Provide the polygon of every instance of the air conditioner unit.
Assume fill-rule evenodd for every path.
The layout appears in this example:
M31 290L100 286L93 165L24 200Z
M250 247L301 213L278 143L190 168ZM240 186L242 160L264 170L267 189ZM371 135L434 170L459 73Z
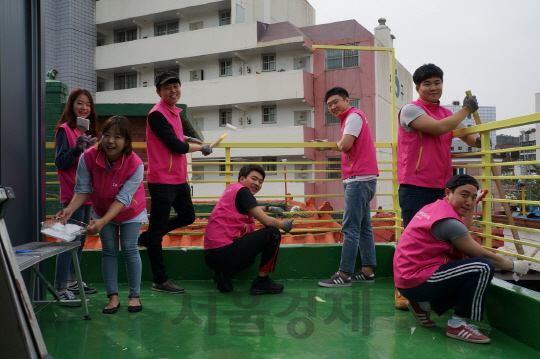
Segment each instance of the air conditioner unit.
M200 81L204 80L204 70L200 69L201 70L194 70L190 71L190 80L191 82L196 81Z

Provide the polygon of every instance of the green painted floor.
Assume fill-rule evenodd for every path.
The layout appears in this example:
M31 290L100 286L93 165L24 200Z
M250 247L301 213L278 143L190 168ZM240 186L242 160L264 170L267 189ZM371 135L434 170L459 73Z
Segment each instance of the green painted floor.
M446 358L539 358L539 352L490 327L486 319L479 325L482 332L492 338L492 343L487 345L467 343L445 337L446 322L450 315L434 318L438 325L434 328L420 328L410 313L397 311L393 308L394 290L392 278L378 278L375 284L356 284L348 288L320 288L314 280L284 280L285 291L280 295L249 296L250 281L232 281L236 292L224 294L218 292L211 281L186 281L179 284L186 288L186 294L175 295L150 291L151 282L143 282L141 299L144 309L139 313L128 313L127 308L127 284L120 286L121 306L116 315L105 315L100 312L107 302L104 285L97 282L98 293L89 295L91 321L83 321L81 308L50 306L35 309L48 351L55 359L100 358L273 358Z

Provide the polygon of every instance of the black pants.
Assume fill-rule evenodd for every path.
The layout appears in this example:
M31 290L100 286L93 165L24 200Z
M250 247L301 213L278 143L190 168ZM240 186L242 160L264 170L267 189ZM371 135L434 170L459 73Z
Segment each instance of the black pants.
M406 185L400 185L398 192L399 196L399 202L402 212L402 216L404 224L405 229L409 223L417 212L423 207L436 201L436 200L444 198L444 189L422 187L404 184Z
M147 250L153 275L153 282L159 284L165 283L168 279L163 259L162 246L162 239L165 234L175 229L189 225L193 223L195 219L195 214L191 198L189 185L187 183L176 185L148 183L148 186L151 198L151 207L148 231L147 232ZM176 216L170 218L171 206L176 212Z
M494 274L494 267L491 261L485 258L468 258L462 260L451 262L441 265L433 275L425 282L413 288L402 289L398 288L401 294L412 301L419 302L429 301L435 312L440 316L455 306L455 314L461 317L467 318L478 321L482 320L488 289Z
M275 227L267 227L253 232L234 240L232 244L220 248L205 250L205 260L207 265L215 271L226 272L233 276L238 272L250 267L254 264L257 255L261 252L261 262L259 267L259 271L267 273L273 272L277 258L281 239L280 231Z

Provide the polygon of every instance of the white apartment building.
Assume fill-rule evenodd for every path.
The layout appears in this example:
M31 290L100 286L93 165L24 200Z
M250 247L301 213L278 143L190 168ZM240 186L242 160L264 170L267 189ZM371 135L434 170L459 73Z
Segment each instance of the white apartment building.
M479 106L478 113L482 123L487 123L491 122L496 121L496 106ZM451 149L451 153L476 152L481 150L477 148L469 146L458 138L453 138ZM455 113L462 109L462 106L459 101L453 101L452 105L444 105L444 107ZM475 126L476 124L474 118L470 114L462 123L468 127ZM491 131L490 135L491 141L491 149L494 149L496 145L496 131Z
M225 126L227 122L238 128L240 132L231 132L223 142L246 142L254 144L269 142L303 142L317 138L325 138L334 142L339 139L339 126L325 119L324 93L331 87L340 85L348 89L357 106L365 112L377 142L391 142L391 98L389 82L390 64L388 54L345 50L312 51L312 44L379 46L391 47L394 37L382 19L373 34L353 20L315 26L315 11L306 0L163 0L150 2L145 0L101 0L96 2L97 46L95 50L95 68L97 79L96 103L155 103L158 99L154 85L154 76L162 70L178 71L182 86L181 102L186 104L208 143L228 131ZM325 155L301 148L283 148L233 148L230 153L236 162L257 161L281 163L265 165L268 171L284 171L285 162L320 160L341 154L329 150ZM193 174L192 180L202 180L206 183L193 183L194 196L219 196L225 188L223 184L207 182L226 179L222 173ZM318 193L342 193L342 183L316 183L294 182L287 184L287 192L299 195ZM399 82L395 96L397 110L412 100L412 75L397 61L396 74ZM203 163L222 161L225 155L224 149L215 149L211 156L205 157L198 153L193 153L194 171L224 171L224 165L207 165ZM273 195L277 198L285 193L285 184L268 180L283 179L284 174L269 172L260 195ZM286 178L306 179L319 178L320 174L304 173L289 173ZM286 170L307 171L315 169L314 165L288 164ZM378 193L391 193L391 181L380 181ZM389 161L389 150L381 149L378 153L379 161ZM343 199L332 199L334 208L341 209ZM378 201L389 208L391 199ZM232 171L237 171L241 165L233 165Z

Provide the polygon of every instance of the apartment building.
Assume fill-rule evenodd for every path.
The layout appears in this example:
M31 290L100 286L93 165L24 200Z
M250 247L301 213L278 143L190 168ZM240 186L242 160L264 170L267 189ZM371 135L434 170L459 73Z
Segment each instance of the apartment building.
M376 142L391 142L391 96L396 96L397 110L412 99L412 76L398 61L396 67L397 93L390 93L390 58L388 54L369 51L331 50L312 50L312 44L334 45L391 46L394 38L382 18L373 33L353 20L315 26L315 11L306 0L188 0L182 1L102 0L96 2L97 43L95 61L97 80L96 103L152 103L159 100L152 82L156 74L165 70L178 72L182 85L182 102L187 105L207 141L213 141L227 131L226 124L231 124L240 130L228 135L226 142L248 142L254 144L269 142L303 142L318 138L336 142L340 136L339 122L328 114L324 101L325 91L334 86L342 86L349 90L352 103L366 113ZM231 154L236 162L257 161L269 162L267 180L283 179L283 169L301 171L325 169L325 165L287 164L287 162L332 159L340 157L340 153L280 147L268 148L231 149ZM342 184L338 182L298 182L288 183L287 192L298 195L342 193ZM226 166L204 163L223 161L225 153L224 149L217 149L210 157L193 154L194 171L223 171ZM213 183L193 183L194 196L220 196L224 185ZM284 183L267 181L260 195L273 195L277 198L286 192ZM193 174L192 179L208 181L224 179L223 173ZM289 173L288 179L308 180L314 178L314 173ZM378 193L391 193L390 181L379 181ZM389 149L378 149L379 161L390 161ZM378 204L389 208L391 198L380 196ZM343 199L328 199L336 209L342 209ZM241 165L233 165L232 171L238 170ZM325 178L326 174L317 174L317 178ZM341 175L328 174L328 179Z

